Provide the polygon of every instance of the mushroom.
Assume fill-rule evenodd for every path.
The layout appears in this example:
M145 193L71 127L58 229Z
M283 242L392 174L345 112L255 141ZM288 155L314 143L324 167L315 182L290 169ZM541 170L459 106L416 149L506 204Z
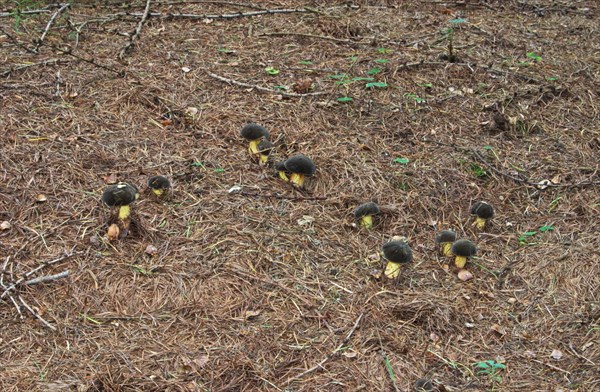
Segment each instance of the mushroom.
M463 268L466 264L468 258L475 255L477 250L475 244L471 241L466 239L462 239L455 242L454 243L451 248L451 252L455 255L455 265L459 268Z
M155 195L161 197L169 190L171 186L170 182L167 177L158 175L159 176L154 176L149 178L147 184L152 191Z
M249 123L242 128L240 132L241 136L249 141L249 146L248 150L252 155L259 154L258 145L263 138L268 140L270 136L266 128L260 125L253 123Z
M399 278L402 264L406 264L412 261L413 257L412 251L404 237L393 237L391 241L386 243L382 246L383 256L387 263L384 273L385 276L391 279Z
M274 167L280 179L281 179L286 182L289 182L289 176L291 173L286 169L285 165L285 161L281 161L274 164Z
M139 192L136 186L126 183L120 182L120 183L107 187L102 194L101 200L109 207L118 207L118 220L122 227L122 234L124 237L127 233L129 225L129 218L131 213L131 209L130 205L139 197Z
M473 223L478 229L483 230L486 224L486 221L494 216L494 210L492 206L486 202L482 201L479 201L474 203L471 207L470 213L476 216L475 222Z
M259 163L262 165L266 165L269 159L269 156L274 146L269 140L264 139L257 145L257 149L259 154Z
M452 255L451 248L453 243L456 239L456 233L451 230L444 230L440 232L435 236L435 242L440 246L442 254L447 257L451 257Z
M305 178L311 176L315 173L316 169L315 165L311 159L301 154L298 154L286 160L284 164L286 170L291 173L289 178L291 183L301 189L304 185Z
M372 216L380 213L379 207L376 203L372 202L368 202L358 206L354 211L354 216L356 220L360 220L361 226L367 229L371 229L373 227L373 223Z

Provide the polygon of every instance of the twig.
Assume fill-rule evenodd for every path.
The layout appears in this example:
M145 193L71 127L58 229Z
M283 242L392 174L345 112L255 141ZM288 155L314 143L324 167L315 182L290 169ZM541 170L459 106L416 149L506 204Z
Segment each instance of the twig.
M133 47L135 41L141 33L143 26L148 18L149 13L150 9L150 5L152 0L147 0L145 8L141 18L133 35L131 35L130 39L127 45L120 51L119 55L119 59L123 59L126 53L130 51Z
M284 385L288 385L293 381L313 372L319 369L323 368L323 365L336 355L337 355L342 348L349 342L356 329L357 329L362 318L364 314L364 312L359 315L354 324L338 347L317 364L309 369L306 370L301 373L286 380Z
M165 13L157 12L149 13L149 16L154 18L173 19L231 19L243 17L250 17L262 15L274 14L297 13L304 13L313 12L315 11L304 7L303 9L273 9L257 11L232 13L230 14L193 14L171 13ZM109 16L130 16L139 17L143 16L143 13L127 12L112 14Z
M43 45L47 46L59 52L73 57L79 60L114 73L121 77L125 76L125 70L118 70L112 67L99 63L95 59L91 58L91 59L81 56L78 54L74 53L71 49L67 50L61 48L50 44L44 43Z
M347 39L343 39L327 36L310 34L306 33L288 32L266 32L268 33L263 33L259 35L259 37L272 36L298 36L312 38L327 40L344 43L350 43L354 41Z
M7 76L14 72L15 72L32 67L42 65L42 66L61 63L65 62L69 62L69 60L61 59L48 59L50 60L46 60L34 63L26 64L22 64L17 66L13 68L10 68L4 71L0 72L0 76L3 77Z
M41 283L45 283L69 276L70 272L71 271L67 270L60 273L52 275L38 277L24 282L23 284L26 285L33 285Z
M46 267L64 260L80 252L71 252L52 260L45 262L39 266L28 272L24 274L24 276L6 288L0 297L0 299L5 298L8 293L13 290L24 282L32 275Z
M51 27L51 26L57 17L70 6L70 3L65 3L52 15L47 24L42 34L36 43L35 51L37 51L42 44Z
M32 308L21 298L23 297L18 296L18 298L22 305L35 317L39 320L47 327L54 331L58 330L57 329L57 328L53 326L47 321L43 318Z
M287 97L301 97L314 96L328 94L327 92L320 92L300 94L283 92L251 84L241 82L221 76L215 74L208 71L208 75L216 79L226 83L248 88L252 88L261 91L270 93L277 94Z
M310 197L293 196L281 195L277 193L268 194L258 193L254 193L242 191L234 192L230 194L237 194L243 196L252 197L256 197L271 198L288 200L295 201L318 200L326 200L328 197L318 196L313 196L315 197L309 196Z

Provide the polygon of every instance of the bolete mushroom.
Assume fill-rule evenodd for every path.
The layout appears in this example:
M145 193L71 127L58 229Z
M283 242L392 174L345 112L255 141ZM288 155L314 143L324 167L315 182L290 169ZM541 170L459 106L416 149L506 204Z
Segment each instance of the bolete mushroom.
M444 230L435 235L435 241L441 249L441 253L445 256L450 258L452 255L451 247L453 242L456 241L456 233L451 230Z
M259 154L258 145L264 137L264 139L268 140L270 136L266 128L260 125L253 123L249 123L242 128L240 132L241 136L249 141L249 146L248 150L252 155Z
M120 182L120 183L107 187L104 191L101 198L106 205L110 207L119 207L118 218L122 220L129 218L131 211L130 204L134 202L139 196L139 192L136 186L126 183Z
M266 165L268 162L270 153L274 147L274 145L268 140L264 139L257 144L257 148L259 155L259 161L260 165Z
M292 173L289 173L285 167L285 161L281 161L274 164L274 167L276 171L279 178L286 182L289 182L289 175Z
M413 257L412 251L410 247L403 237L393 237L392 240L386 243L382 246L383 256L387 262L384 273L385 276L391 279L396 279L400 274L402 264L406 264L412 261Z
M372 202L368 202L358 206L354 211L354 216L356 220L360 220L360 225L366 229L371 229L373 226L373 221L372 216L380 213L379 207L376 203Z
M476 216L475 222L473 224L480 230L484 230L486 223L486 221L494 216L494 210L491 205L484 201L479 201L474 203L471 207L470 213Z
M291 173L289 178L291 183L296 186L300 188L304 187L305 178L311 176L315 173L316 169L315 165L311 159L301 154L298 154L286 160L284 164L286 170Z
M457 241L452 245L451 250L452 254L455 255L455 265L459 268L463 268L466 264L468 258L475 255L477 250L475 244L471 241L466 239L462 239Z
M159 175L155 176L149 178L147 184L152 191L155 195L160 197L164 195L169 190L171 186L170 182L167 177Z

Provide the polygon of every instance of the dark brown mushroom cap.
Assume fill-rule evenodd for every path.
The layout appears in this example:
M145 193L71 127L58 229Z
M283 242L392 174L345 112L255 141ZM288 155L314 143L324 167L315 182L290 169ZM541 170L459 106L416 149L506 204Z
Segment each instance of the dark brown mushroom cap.
M454 231L450 230L444 230L435 235L435 242L439 244L441 243L454 242L456 239L456 234Z
M270 135L266 128L260 125L254 123L250 123L241 128L240 135L246 139L251 140L256 140L262 138L269 139Z
M270 141L265 139L266 140L262 140L258 145L257 148L259 152L260 153L264 155L269 155L274 146Z
M452 246L451 250L454 255L464 257L470 257L475 255L477 250L475 244L471 241L466 239L462 239L455 242Z
M380 213L380 211L379 207L376 203L372 202L368 202L358 206L354 211L354 215L355 219L359 219L365 216L371 215L375 215Z
M301 154L288 158L284 163L286 170L292 173L302 174L306 176L312 176L316 170L316 166L311 159Z
M130 204L137 199L138 189L134 186L127 183L117 183L119 184L112 185L106 188L103 193L101 199L106 205L111 207L116 206L122 206Z
M279 161L281 162L276 162L274 165L274 169L278 171L287 171L286 167L285 166L285 161Z
M412 251L410 247L406 242L402 241L392 241L385 243L382 247L383 254L385 259L391 262L400 263L408 263L412 261L413 256Z
M149 178L147 183L149 188L154 189L163 189L161 190L169 189L171 185L170 182L167 177L158 175L159 176L154 176Z
M494 211L492 206L486 202L482 201L478 201L473 204L470 211L471 214L483 219L489 219L493 217L494 215Z
M434 388L433 384L430 380L423 378L416 380L414 386L415 391L420 392L429 392L434 390Z

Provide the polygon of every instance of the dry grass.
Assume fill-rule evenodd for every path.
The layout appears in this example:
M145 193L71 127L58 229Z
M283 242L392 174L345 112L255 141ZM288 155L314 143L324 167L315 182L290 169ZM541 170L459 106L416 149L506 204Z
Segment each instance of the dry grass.
M178 391L196 390L385 391L394 389L386 361L395 375L397 390L410 390L416 379L427 376L442 390L589 391L600 389L599 297L599 202L599 10L594 1L546 6L534 1L473 2L469 6L413 1L391 8L380 2L357 1L351 10L340 1L319 6L319 11L208 21L149 17L132 52L121 62L116 58L140 20L134 16L107 16L123 11L119 2L78 3L58 16L37 53L27 53L46 26L53 11L23 17L16 33L14 17L0 17L0 129L0 221L10 221L11 230L0 231L1 262L9 257L16 277L73 248L81 253L43 271L48 274L70 269L70 278L19 289L20 294L59 330L52 332L26 312L22 319L10 301L0 302L0 386L1 390ZM319 167L307 193L295 191L250 160L237 131L248 121L258 121L270 129L279 157L301 152L311 157ZM127 240L109 244L104 236L109 211L98 201L109 175L145 188L146 178L159 173L171 177L175 189L166 202L153 199L146 191L134 208L135 226ZM443 268L433 242L435 230L449 227L478 243L479 258L469 266L476 279L465 283ZM397 285L372 277L380 265L376 254L384 241L397 234L408 237L416 258ZM322 96L287 98L228 85L208 76L209 72L261 87L288 86L308 77ZM211 14L256 10L217 2L159 2L152 3L151 12ZM352 226L352 208L368 199L379 203L384 211L371 233ZM486 233L473 233L468 216L470 202L483 199L494 205L497 214ZM387 89L364 89L364 81L338 86L331 75L365 76L374 66L383 70L374 77L389 84ZM455 65L439 59L448 46L442 31L461 16L469 21L455 26L453 45L461 61ZM495 360L507 365L496 385L472 366L482 360ZM520 124L503 131L493 128L492 104ZM284 0L261 2L259 8L301 8L305 3ZM527 239L529 246L518 243L520 235L545 225L555 228ZM560 186L539 190L523 181L555 180ZM332 354L341 343L347 343L320 368L294 379ZM110 19L81 26L79 37L72 29L91 19ZM141 13L146 2L137 0L130 10ZM149 243L159 248L153 257L143 252ZM267 65L281 70L275 77L264 73ZM335 101L344 94L355 98L350 104ZM25 64L57 59L49 64L19 68ZM194 119L184 114L187 107L199 109ZM542 56L541 63L525 56L529 51ZM233 185L243 186L244 193L228 193ZM37 194L45 194L49 201L35 204ZM393 163L396 156L410 159L408 164ZM313 223L298 224L305 215L314 217ZM75 57L64 53L66 46L75 47ZM550 357L553 350L562 351L559 361ZM475 164L488 173L477 177Z

